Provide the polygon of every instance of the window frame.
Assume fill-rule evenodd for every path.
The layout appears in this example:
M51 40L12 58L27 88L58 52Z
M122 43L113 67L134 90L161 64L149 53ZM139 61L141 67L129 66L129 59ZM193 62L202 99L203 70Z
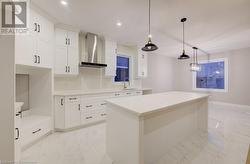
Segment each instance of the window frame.
M206 88L199 88L195 87L197 86L196 76L197 78L197 73L195 72L192 73L193 78L191 79L193 79L192 86L193 84L192 88L194 91L198 91L213 92L224 92L224 93L228 92L229 79L228 76L228 58L220 58L218 59L213 59L207 60L203 60L198 63L202 64L209 63L220 62L224 62L224 89L220 89Z
M117 59L118 55L120 57L124 57L129 59L129 81L125 81L126 84L131 84L132 82L132 72L133 74L132 69L133 65L132 56L128 55L121 54L117 54L116 57ZM114 76L113 81L113 83L118 85L122 85L125 83L122 81L118 81L120 82L115 81L115 77L117 76ZM117 63L116 61L115 69L117 69Z

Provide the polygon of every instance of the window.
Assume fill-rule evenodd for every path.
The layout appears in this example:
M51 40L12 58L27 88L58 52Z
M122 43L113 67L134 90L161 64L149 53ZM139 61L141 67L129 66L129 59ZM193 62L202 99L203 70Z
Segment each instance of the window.
M116 82L128 82L129 80L129 57L119 56L117 56L116 74L115 81Z
M218 91L222 91L226 92L227 91L228 83L228 63L226 59L216 59L218 60L213 60L206 62L200 62L200 64L201 70L197 72L194 73L193 82L193 88L197 90L205 90Z

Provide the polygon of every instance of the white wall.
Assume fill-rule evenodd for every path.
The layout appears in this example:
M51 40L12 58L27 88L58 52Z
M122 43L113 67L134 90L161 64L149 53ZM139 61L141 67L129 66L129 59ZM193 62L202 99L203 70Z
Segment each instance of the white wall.
M211 92L211 100L215 101L219 101L229 103L245 105L250 105L250 71L249 73L250 67L250 48L246 48L248 49L243 49L225 52L202 57L203 58L199 60L207 59L228 58L229 62L229 91L225 93L217 92ZM174 86L175 90L186 91L192 91L192 74L189 70L189 66L190 60L184 61L177 61L176 59L175 71L176 77L174 80L175 85Z
M174 70L175 62L176 62L174 58L167 57L162 55L157 55L152 54L148 55L148 77L142 80L142 84L143 88L152 88L154 93L170 91L173 90L174 86L173 80L174 78Z
M54 87L56 91L67 90L81 90L102 89L119 89L123 87L123 85L119 85L114 83L113 80L115 78L109 77L105 77L104 74L104 68L100 69L101 68L80 68L78 76L68 77L55 77L54 82ZM135 62L137 54L137 47L118 45L117 50L118 54L131 56L133 60L133 64L132 69L135 70L134 67L135 69L137 63ZM133 71L133 78L131 84L134 87L141 87L141 80L139 79L135 79L135 71Z
M0 34L0 73L1 77L0 82L0 113L1 111L0 118L0 161L14 161L14 117L15 87L15 65L14 36L1 36Z

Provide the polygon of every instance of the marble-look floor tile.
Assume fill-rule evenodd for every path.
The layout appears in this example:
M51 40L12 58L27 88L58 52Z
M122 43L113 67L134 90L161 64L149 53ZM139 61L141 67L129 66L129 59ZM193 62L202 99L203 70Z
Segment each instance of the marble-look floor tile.
M184 141L176 145L157 161L155 161L155 164L245 164L247 156L250 140L250 112L244 111L238 111L234 109L225 109L214 106L210 106L209 111L209 117L208 132L198 132ZM48 136L35 144L31 147L22 152L22 161L27 162L33 162L41 164L112 164L112 160L105 154L106 144L105 146L106 137L105 139L106 123L100 124L77 130L68 132L58 133L58 132Z

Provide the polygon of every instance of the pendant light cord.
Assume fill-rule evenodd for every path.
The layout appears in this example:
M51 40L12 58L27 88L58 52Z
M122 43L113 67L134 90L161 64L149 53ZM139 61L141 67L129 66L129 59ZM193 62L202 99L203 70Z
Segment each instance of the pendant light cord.
M183 22L183 52L185 49L185 32L184 28L185 28L184 24L184 20Z
M151 15L151 0L149 0L149 37L151 34L151 17L150 19Z
M195 58L195 63L198 64L198 49L196 49Z

